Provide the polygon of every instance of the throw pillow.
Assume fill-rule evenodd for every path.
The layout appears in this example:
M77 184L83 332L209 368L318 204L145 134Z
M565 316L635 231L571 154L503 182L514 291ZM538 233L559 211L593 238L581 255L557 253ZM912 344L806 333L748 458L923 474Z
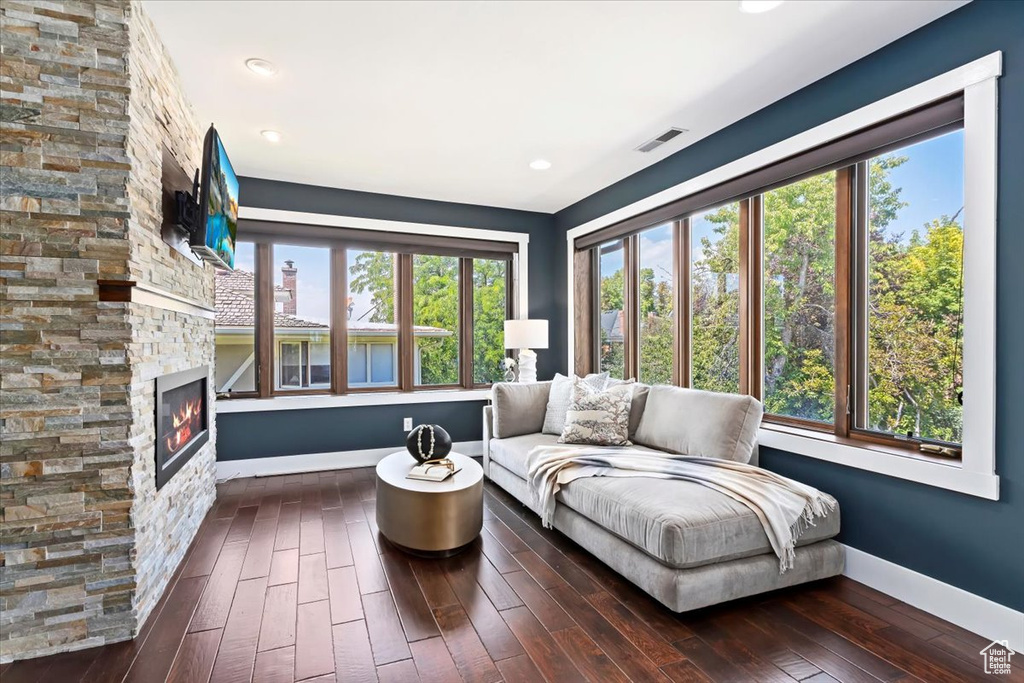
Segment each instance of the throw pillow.
M635 442L635 437L646 406L648 396L650 389L650 385L640 383L636 383L633 394L629 423L629 439ZM609 387L626 382L624 380L609 379L607 387ZM627 380L632 383L635 380Z
M584 380L577 378L572 385L572 396L566 418L565 428L558 442L607 446L631 446L629 439L629 420L633 393L635 385L631 382L618 384L604 390L595 389Z
M542 429L543 434L561 435L564 429L566 416L569 406L573 384L574 376L570 377L560 374L556 374L552 382ZM589 386L603 391L608 381L608 372L597 374L590 374L583 378Z

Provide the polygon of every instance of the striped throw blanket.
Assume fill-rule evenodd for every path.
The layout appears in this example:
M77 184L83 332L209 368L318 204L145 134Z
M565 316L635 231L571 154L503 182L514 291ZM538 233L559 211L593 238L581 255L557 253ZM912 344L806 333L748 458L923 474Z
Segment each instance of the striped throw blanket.
M528 481L541 509L543 524L550 528L555 509L555 496L560 488L579 478L600 476L613 477L648 477L691 481L716 490L745 505L758 517L775 553L779 557L781 574L792 567L795 557L795 544L804 531L836 507L836 500L814 488L752 465L714 458L652 454L628 448L550 445L535 447L528 456Z

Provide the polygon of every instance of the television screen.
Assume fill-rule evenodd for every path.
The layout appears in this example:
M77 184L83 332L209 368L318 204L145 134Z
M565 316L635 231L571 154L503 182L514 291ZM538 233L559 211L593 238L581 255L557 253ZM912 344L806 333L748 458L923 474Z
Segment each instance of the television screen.
M204 146L204 161L200 202L204 208L203 221L192 240L192 248L197 254L223 268L233 269L237 228L239 199L239 183L217 131L211 126L207 134Z

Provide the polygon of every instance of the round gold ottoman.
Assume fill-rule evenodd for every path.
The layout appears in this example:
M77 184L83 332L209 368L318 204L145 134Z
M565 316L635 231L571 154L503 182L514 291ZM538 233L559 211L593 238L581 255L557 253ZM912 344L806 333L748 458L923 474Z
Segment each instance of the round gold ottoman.
M483 471L480 465L472 458L453 452L448 456L460 471L440 483L405 478L416 462L405 450L388 455L376 465L376 516L378 529L393 544L413 554L433 556L454 555L478 537L482 526Z

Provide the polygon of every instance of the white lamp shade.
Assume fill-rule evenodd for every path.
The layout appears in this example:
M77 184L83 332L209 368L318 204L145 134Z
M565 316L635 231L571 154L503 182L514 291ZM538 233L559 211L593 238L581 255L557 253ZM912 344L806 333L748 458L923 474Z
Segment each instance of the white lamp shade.
M506 349L548 349L548 320L535 320L517 319L515 320L505 320L504 325L504 345Z

